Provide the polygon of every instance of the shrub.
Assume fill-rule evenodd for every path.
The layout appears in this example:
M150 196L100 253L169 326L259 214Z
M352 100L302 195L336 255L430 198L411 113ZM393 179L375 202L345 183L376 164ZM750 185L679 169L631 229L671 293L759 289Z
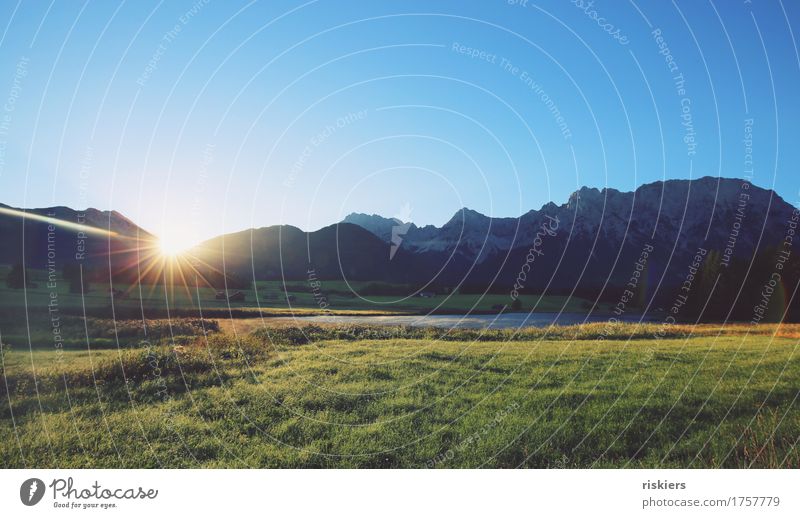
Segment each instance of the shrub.
M87 326L90 336L94 338L113 338L117 336L121 338L140 338L157 339L178 336L201 336L205 333L216 333L220 330L218 322L214 320L183 318L147 320L126 320L98 319L92 318L87 321Z
M250 361L259 358L266 357L272 350L272 346L268 343L252 335L237 336L233 336L225 334L211 335L206 338L199 338L191 345L191 349L198 351L205 349L210 356L214 359L223 360L243 360Z
M17 373L1 372L7 383L0 383L0 394L5 393L7 386L10 393L33 395L37 389L43 392L63 389L64 385L70 388L102 386L136 388L144 384L168 387L174 390L183 385L181 376L203 375L213 371L215 367L241 367L240 362L249 361L267 356L271 350L270 346L252 336L238 338L219 334L197 339L185 346L168 347L161 345L154 345L148 341L141 342L138 348L121 351L118 358L102 360L92 367L88 365L73 367L38 370L35 377L29 370Z

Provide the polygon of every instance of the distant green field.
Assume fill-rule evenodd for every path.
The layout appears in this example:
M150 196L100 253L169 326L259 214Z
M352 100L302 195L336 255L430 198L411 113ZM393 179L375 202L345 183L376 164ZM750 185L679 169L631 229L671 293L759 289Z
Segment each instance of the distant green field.
M663 339L652 338L655 326L615 326L608 340L598 340L599 325L533 331L523 337L500 331L483 338L478 331L459 331L442 342L435 331L416 330L411 340L382 328L283 328L235 338L216 332L208 338L153 339L149 347L130 326L120 348L68 350L61 357L44 343L31 352L25 344L13 343L11 352L4 348L0 403L0 466L9 467L564 467L800 467L798 394L800 374L796 328L776 338L777 327L735 328L733 335L712 327L697 328L701 336L693 338L691 326L675 328ZM106 336L109 323L93 322L93 333Z
M303 281L286 281L290 291L284 292L281 281L258 281L255 288L229 291L241 291L245 296L244 302L231 302L214 298L218 290L207 288L114 284L113 288L125 292L125 298L113 299L114 308L121 311L134 311L142 306L151 311L184 310L213 312L218 317L221 310L234 309L237 315L248 310L253 314L258 314L259 308L264 312L295 312L303 314L327 312L340 313L351 311L364 311L386 313L423 313L434 311L441 313L489 312L496 306L503 306L512 303L509 294L492 294L484 295L462 294L438 295L432 298L388 296L357 296L350 293L352 289L357 293L369 283L361 282L347 284L342 281L322 281L323 300ZM69 283L59 277L55 291L48 288L45 272L38 270L29 270L29 280L37 285L26 290L7 288L4 281L0 283L0 310L26 307L43 308L50 304L52 290L58 293L58 304L62 311L80 314L85 307L88 315L101 311L111 312L112 299L109 284L92 283L88 292L83 295L69 292ZM584 312L592 306L589 301L575 297L521 295L522 310L542 312ZM8 266L0 266L0 280L5 280ZM286 292L293 298L287 301Z

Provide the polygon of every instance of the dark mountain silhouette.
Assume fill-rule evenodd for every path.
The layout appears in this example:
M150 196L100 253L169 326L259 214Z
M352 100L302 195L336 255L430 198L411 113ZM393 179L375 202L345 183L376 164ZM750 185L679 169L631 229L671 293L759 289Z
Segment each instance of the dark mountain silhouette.
M147 256L152 256L158 239L115 211L100 211L92 208L81 211L62 206L38 209L25 209L24 213L8 214L7 209L21 211L0 203L0 229L2 244L0 251L0 263L13 264L24 262L27 268L47 270L54 267L60 273L66 265L82 265L87 275L100 280L108 280L110 271L119 279L134 280L137 276L137 266L143 263ZM54 225L37 217L51 218L70 224L81 225L103 231L91 232L68 225Z
M387 218L376 214L370 215L359 213L350 213L341 223L350 223L362 227L378 237L383 241L390 242L393 230L403 226L404 222L396 218Z
M713 295L739 287L746 276L756 289L775 265L774 257L798 218L797 210L772 191L739 180L706 177L694 180L671 180L643 185L633 192L583 187L561 205L550 203L515 218L491 218L466 208L460 210L442 227L409 224L375 215L353 214L341 222L310 233L291 226L271 226L219 236L203 243L187 253L198 275L216 285L225 284L221 272L238 287L256 280L308 280L311 269L316 279L384 282L406 285L409 294L421 289L511 293L573 294L612 302L626 299L625 307L668 307L692 271L694 302L709 295L709 275L717 275L728 284ZM113 237L91 236L87 247L92 267L106 270L111 256L111 275L119 276L136 264L135 246L151 246L154 238L117 213L88 210L86 222L118 233ZM47 224L28 220L25 227L26 267L41 268L47 259ZM18 262L22 246L21 219L0 214L0 229L4 244L0 261L9 264ZM69 257L75 247L75 231L60 230L56 247ZM57 218L75 222L77 212L62 207L32 211L38 214L56 213ZM784 285L793 280L792 267L785 270ZM703 265L693 264L700 250Z
M723 251L730 249L728 265L733 261L751 259L755 252L779 245L796 210L775 193L737 179L720 179L707 177L695 180L673 180L643 185L634 192L622 192L612 189L583 188L573 194L567 203L560 205L551 203L516 218L490 218L464 208L441 228L410 226L401 245L409 253L424 255L450 251L474 267L470 273L453 270L446 272L442 280L449 284L463 278L464 284L483 291L491 282L493 289L512 289L539 230L552 218L559 220L556 236L544 236L522 291L562 293L598 294L608 282L611 292L627 283L643 250L653 249L646 259L646 289L665 288L683 282L687 269L698 249Z
M625 310L661 307L668 308L689 276L694 302L708 298L708 278L701 288L700 278L712 271L722 276L714 296L741 285L746 276L756 290L770 271L747 270L751 263L769 270L776 252L799 213L774 192L736 179L705 178L694 180L672 180L644 185L633 192L583 187L561 206L551 203L516 218L491 218L469 209L461 209L443 227L418 226L375 215L351 214L343 222L308 234L293 227L268 227L215 238L195 250L207 262L221 268L224 248L225 268L242 278L303 280L312 268L319 279L367 280L407 284L409 294L421 289L457 289L467 292L570 294L624 304ZM739 297L742 304L751 304L750 295ZM694 260L699 253L705 270ZM737 295L729 292L727 306ZM398 243L393 257L389 252Z

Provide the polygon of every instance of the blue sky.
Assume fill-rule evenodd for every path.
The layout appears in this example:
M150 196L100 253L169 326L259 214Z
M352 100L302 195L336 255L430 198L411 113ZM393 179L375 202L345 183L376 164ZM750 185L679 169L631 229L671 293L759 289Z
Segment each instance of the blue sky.
M800 61L792 34L799 34L800 6L793 2L615 1L505 1L316 1L210 2L3 2L0 7L0 156L0 203L26 207L61 205L118 210L149 230L189 242L227 231L285 223L312 230L339 220L352 211L404 217L418 224L443 224L463 205L493 216L515 216L551 201L561 204L581 185L627 190L659 179L709 176L744 177L746 173L745 121L752 118L752 182L775 190L795 206L800 202L798 163Z

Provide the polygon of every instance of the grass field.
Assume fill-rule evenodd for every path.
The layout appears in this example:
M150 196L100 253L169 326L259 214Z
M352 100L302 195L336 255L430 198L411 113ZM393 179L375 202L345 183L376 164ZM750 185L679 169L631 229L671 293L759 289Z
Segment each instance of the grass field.
M288 325L236 337L206 322L208 336L198 333L197 322L175 322L173 339L164 323L149 323L147 340L136 324L116 323L123 331L118 350L110 321L91 321L90 334L112 342L96 349L76 345L59 353L41 337L29 344L3 340L3 381L0 385L0 464L4 467L581 467L800 467L798 326L697 326L674 326L665 331L653 325L591 325L531 330L521 334L505 331L455 330L443 337L441 331L397 328L314 326L299 330Z
M165 287L161 285L140 285L114 284L112 288L125 292L125 297L113 300L115 311L134 318L142 306L152 313L158 312L165 317L167 308L181 316L190 311L196 314L201 310L204 314L215 317L226 317L231 310L235 316L264 314L271 315L296 314L400 314L436 312L443 313L490 312L494 306L511 304L509 294L459 294L439 295L431 298L378 295L359 297L352 293L365 288L369 282L320 281L322 288L316 291L305 281L258 281L252 288L239 290L246 296L243 302L231 302L214 298L218 290L211 288ZM28 270L30 281L36 285L24 290L7 288L4 282L0 282L0 310L14 309L22 307L45 308L51 299L51 292L57 292L60 309L78 315L85 309L89 315L101 315L110 316L112 300L109 284L93 283L87 293L69 293L69 282L58 277L55 290L48 288L46 272L39 270ZM521 295L520 300L524 309L542 312L584 311L592 306L589 301L577 297ZM6 279L9 267L0 265L0 279ZM287 301L287 294L293 298Z

